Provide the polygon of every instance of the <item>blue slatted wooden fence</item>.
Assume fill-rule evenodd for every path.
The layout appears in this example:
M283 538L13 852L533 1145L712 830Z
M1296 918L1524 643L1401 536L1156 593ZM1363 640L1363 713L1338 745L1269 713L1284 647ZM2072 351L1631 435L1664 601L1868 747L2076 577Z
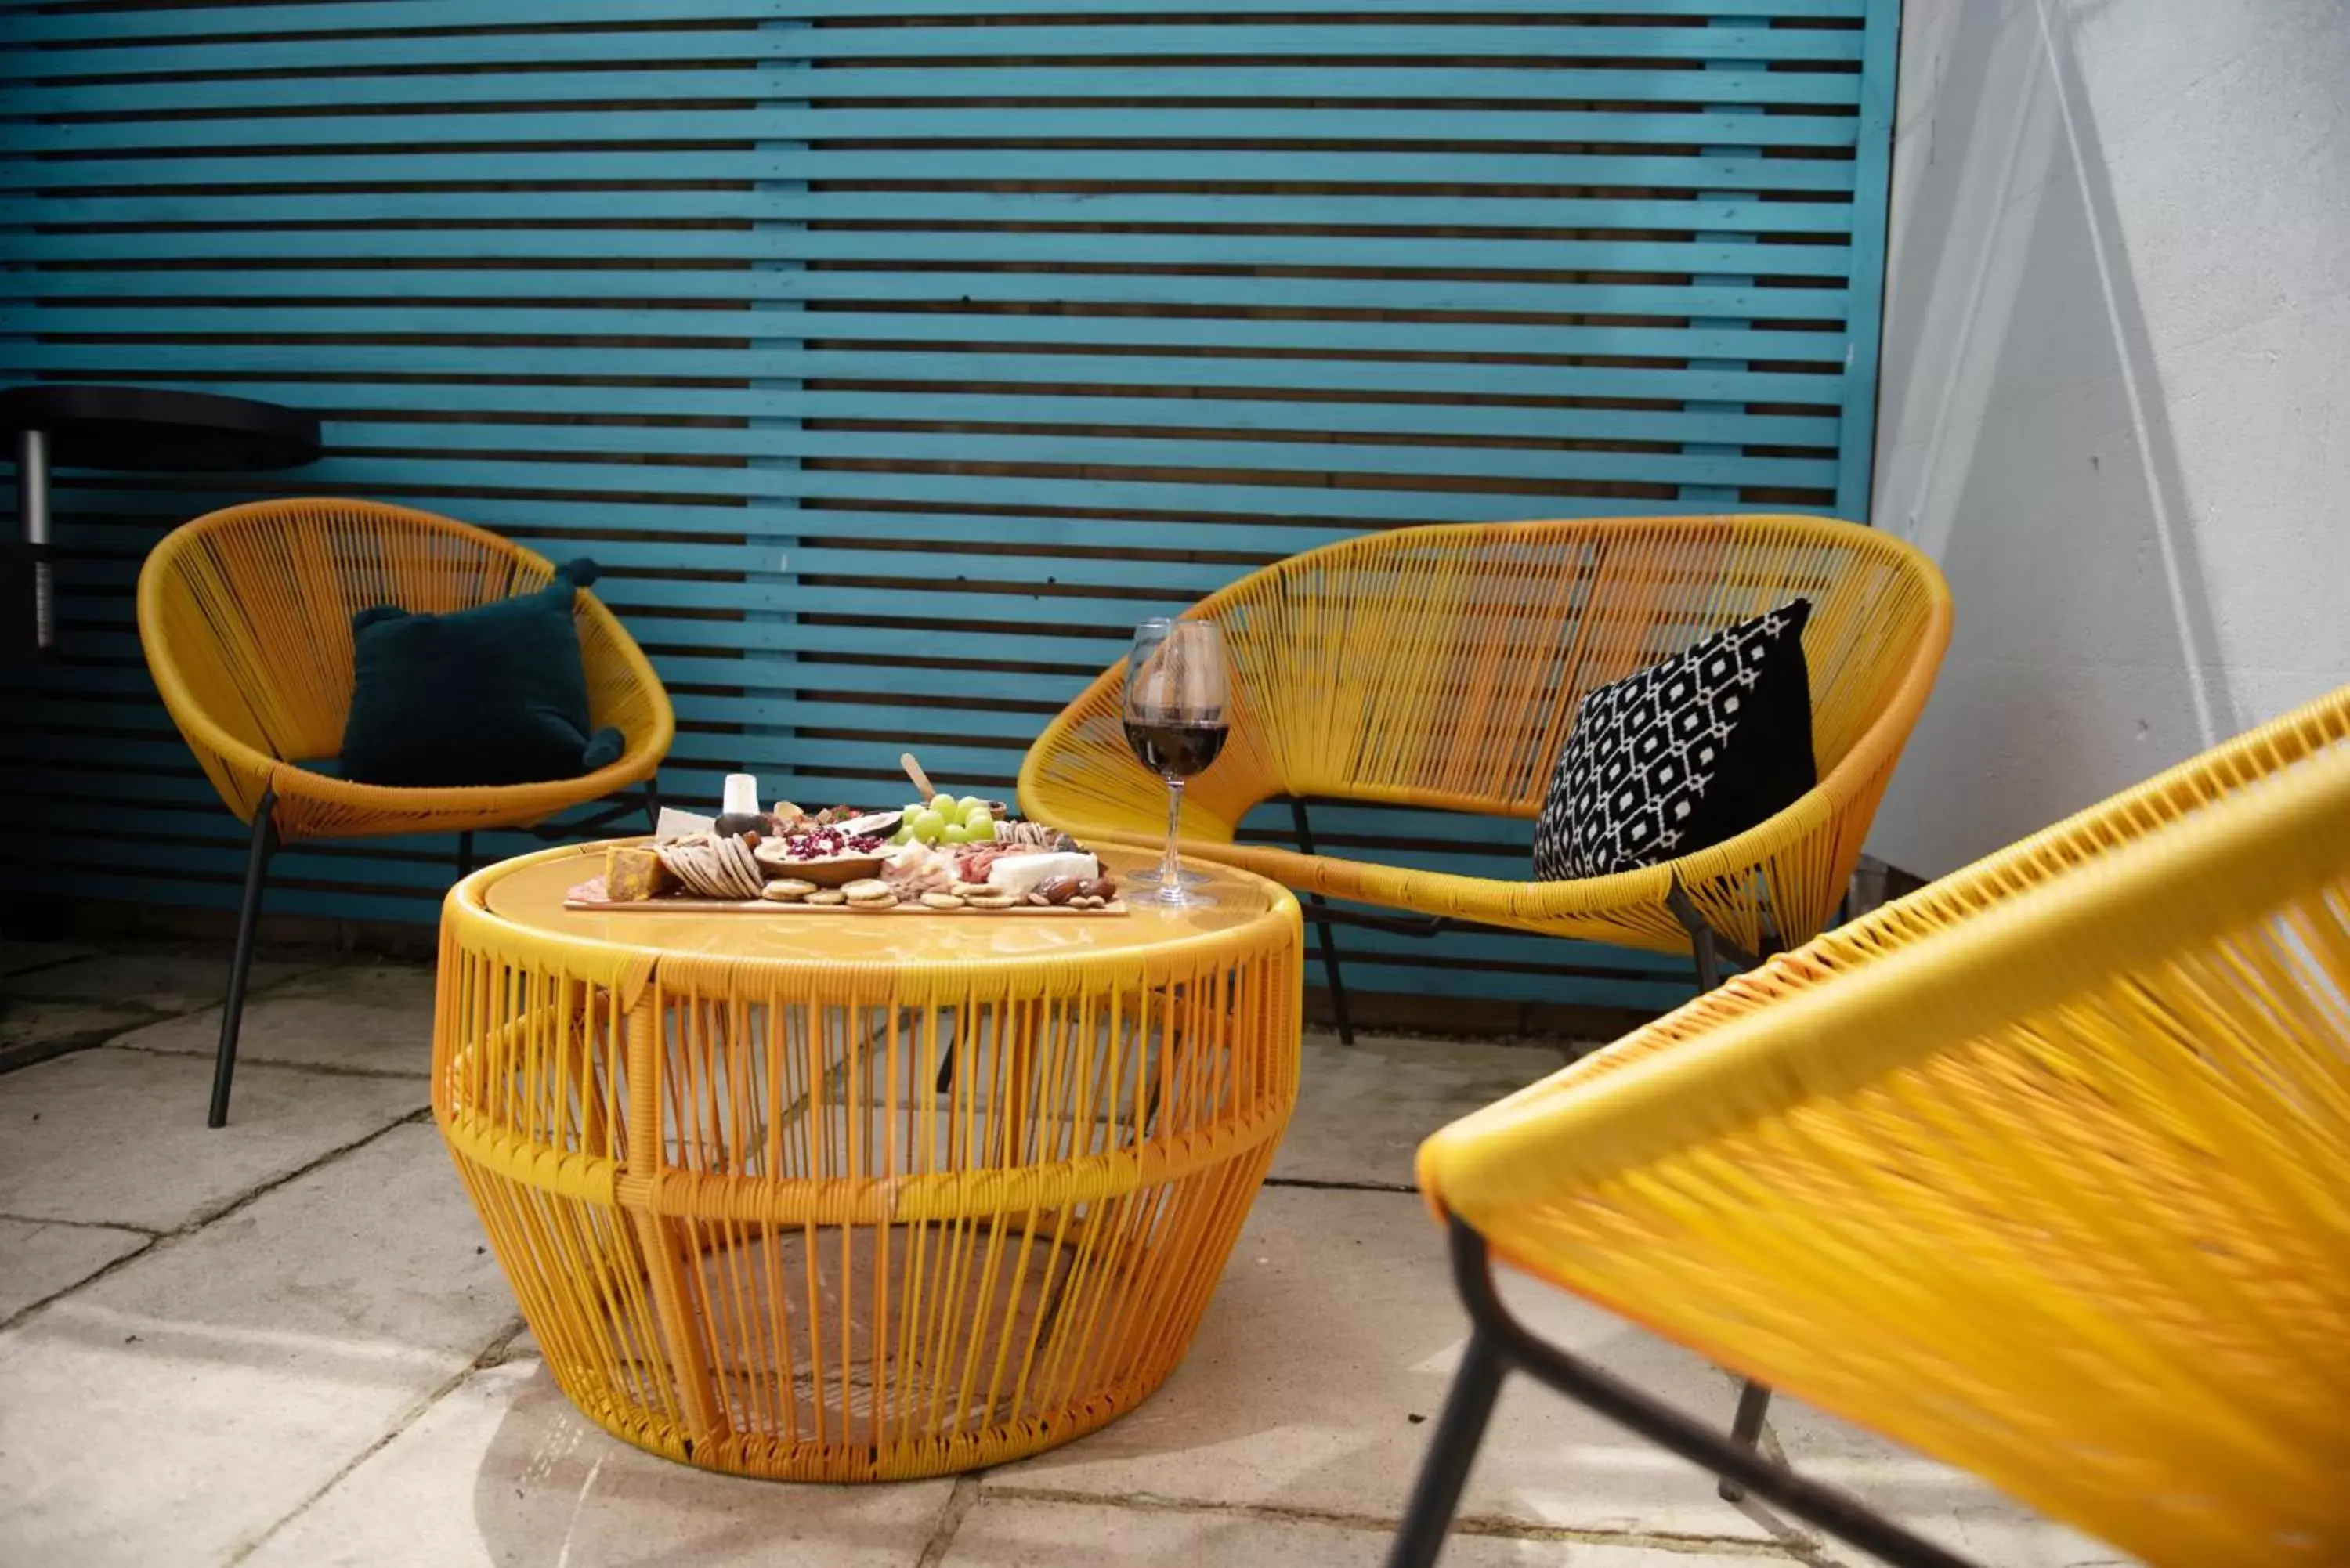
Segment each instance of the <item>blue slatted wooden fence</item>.
M224 501L276 493L364 493L445 510L608 567L603 590L656 655L682 721L666 788L691 798L742 765L802 803L895 800L900 749L962 788L1003 794L1042 720L1122 650L1125 631L1264 562L1348 532L1428 521L1763 507L1860 514L1866 487L1897 0L342 0L342 4L0 5L0 379L102 379L243 392L319 410L332 456L302 474L237 480L59 476L64 659L6 687L15 720L0 736L0 869L24 888L87 897L232 904L243 847L155 703L136 649L130 590L159 528ZM1682 992L1681 965L1533 940L1348 937L1360 984L1651 1007ZM427 919L448 877L447 845L396 840L290 854L278 909ZM1332 806L1316 826L1336 851L1520 874L1523 826Z

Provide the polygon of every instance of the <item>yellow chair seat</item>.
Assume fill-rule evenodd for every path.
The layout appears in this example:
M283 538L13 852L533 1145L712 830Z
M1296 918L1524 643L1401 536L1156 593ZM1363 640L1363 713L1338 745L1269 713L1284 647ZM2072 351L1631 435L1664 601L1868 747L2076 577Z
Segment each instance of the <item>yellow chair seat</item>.
M569 806L600 798L652 776L674 737L674 714L650 664L610 611L588 591L579 594L577 618L595 727L618 726L625 737L624 755L607 767L574 778L482 788L396 788L348 782L307 765L337 754L353 687L350 616L378 603L431 614L454 612L535 590L553 578L553 563L488 531L421 511L362 501L308 499L248 504L213 513L174 530L150 556L139 580L139 618L143 651L167 709L229 809L249 823L265 794L275 794L275 829L283 840L451 832L534 824Z
M1603 1303L1738 1371L1977 1473L2044 1511L2161 1565L2350 1562L2350 1498L2338 1474L2350 1413L2350 689L2345 689L1768 963L1549 1079L1448 1127L1422 1147L1419 1171L1430 1200L1519 1266Z

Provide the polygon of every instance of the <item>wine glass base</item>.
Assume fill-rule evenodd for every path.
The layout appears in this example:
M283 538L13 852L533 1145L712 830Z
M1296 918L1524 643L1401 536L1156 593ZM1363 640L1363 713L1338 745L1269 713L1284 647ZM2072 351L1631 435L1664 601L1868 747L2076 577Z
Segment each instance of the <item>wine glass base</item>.
M1173 888L1160 887L1142 891L1132 901L1141 907L1163 909L1189 909L1213 907L1221 901L1214 897L1182 886Z
M1132 886L1149 888L1159 888L1165 885L1160 868L1154 867L1148 869L1135 871L1125 875L1125 881ZM1213 879L1210 874L1186 867L1179 873L1179 884L1185 887L1198 887L1208 883Z

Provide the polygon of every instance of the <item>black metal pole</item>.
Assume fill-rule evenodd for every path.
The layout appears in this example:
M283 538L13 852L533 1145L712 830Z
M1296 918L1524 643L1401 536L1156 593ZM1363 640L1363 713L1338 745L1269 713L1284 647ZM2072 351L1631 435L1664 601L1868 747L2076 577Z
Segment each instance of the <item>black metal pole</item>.
M1766 1502L1783 1510L1899 1568L1973 1568L1966 1560L1898 1526L1844 1494L1779 1467L1704 1423L1535 1338L1513 1319L1497 1295L1483 1239L1455 1215L1451 1220L1455 1279L1474 1325L1475 1337L1492 1339L1511 1367L1524 1372L1636 1434L1724 1479L1733 1480Z
M1327 984L1341 1044L1352 1045L1354 1038L1349 1005L1341 972L1341 962L1333 925L1326 920L1318 923L1317 930ZM1303 854L1311 857L1316 854L1306 806L1304 800L1294 798L1290 801L1295 834ZM1326 898L1317 892L1308 892L1307 900L1317 909L1327 909Z
M465 830L459 835L457 856L457 874L460 880L470 875L474 867L474 836L473 830Z
M224 1002L207 1126L214 1130L226 1125L246 984L268 866L279 842L274 825L275 791L265 790L253 820L248 859L228 988Z
M1744 1379L1742 1384L1731 1433L1731 1440L1750 1449L1757 1447L1772 1395L1769 1387L1752 1379ZM1726 1477L1718 1482L1718 1493L1724 1501L1734 1502L1743 1501L1745 1490Z
M1498 1344L1481 1333L1471 1333L1412 1493L1404 1520L1387 1560L1387 1568L1432 1568L1439 1558L1509 1366Z
M16 432L16 459L19 519L29 560L34 602L30 607L36 654L45 657L54 649L56 633L54 568L50 498L50 451L47 432L26 428Z

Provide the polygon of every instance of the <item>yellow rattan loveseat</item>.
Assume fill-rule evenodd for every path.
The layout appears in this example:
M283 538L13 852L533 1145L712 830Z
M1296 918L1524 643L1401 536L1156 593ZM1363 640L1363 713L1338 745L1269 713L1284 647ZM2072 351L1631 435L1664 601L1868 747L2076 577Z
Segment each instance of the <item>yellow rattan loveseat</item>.
M296 499L240 504L204 515L172 532L148 558L139 580L138 614L143 652L166 707L224 803L252 828L251 848L210 1111L210 1126L224 1125L252 939L271 857L282 843L307 839L430 833L459 833L464 862L474 829L535 825L567 808L643 783L650 812L652 779L675 732L671 705L645 656L607 607L583 590L575 611L595 726L618 726L626 743L619 761L578 778L486 788L396 788L344 781L316 766L338 753L353 687L352 614L384 603L420 612L453 612L543 587L554 576L549 561L488 531L421 511L350 499Z
M1457 1272L1477 1325L1394 1565L1430 1563L1503 1370L1523 1370L1599 1403L1648 1435L1900 1563L1951 1562L1881 1534L1847 1504L1615 1389L1509 1323L1486 1278L1488 1251L1742 1372L1946 1460L2153 1563L2207 1567L2350 1562L2350 1494L2340 1476L2350 1416L2350 688L2345 688L1722 985L1669 1017L1435 1136L1420 1150L1421 1186L1452 1227Z
M1835 914L1872 815L1930 686L1950 633L1950 598L1935 566L1900 540L1852 524L1814 517L1757 515L1436 525L1355 537L1280 562L1222 590L1187 613L1220 623L1232 667L1232 736L1219 762L1186 789L1183 852L1255 871L1298 890L1435 917L1688 953L1694 915L1733 944L1757 953L1814 936ZM1814 606L1803 640L1812 686L1817 785L1785 809L1724 843L1652 867L1578 882L1490 879L1370 864L1234 839L1250 808L1280 796L1402 804L1523 818L1536 816L1581 697L1719 629L1802 596ZM1165 831L1165 787L1133 762L1118 722L1123 669L1111 668L1050 725L1026 755L1017 788L1024 810L1077 834L1150 847Z

